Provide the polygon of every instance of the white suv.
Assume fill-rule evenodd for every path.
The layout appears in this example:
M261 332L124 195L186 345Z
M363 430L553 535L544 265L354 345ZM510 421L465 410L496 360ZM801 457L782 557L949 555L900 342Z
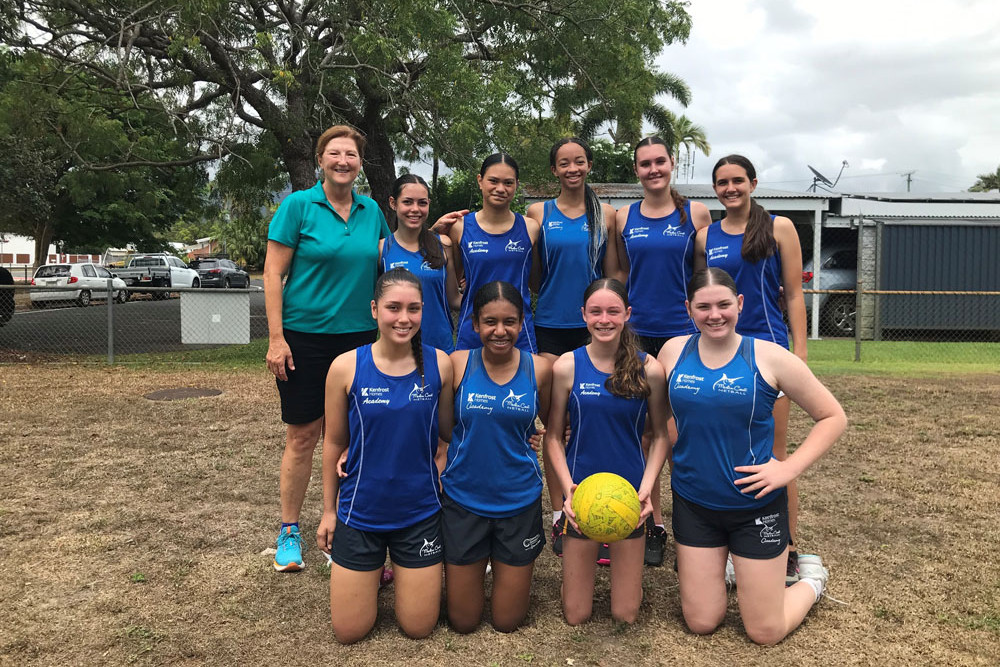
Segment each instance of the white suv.
M80 306L88 306L93 299L107 299L107 279L112 278L112 297L119 303L124 303L130 298L124 281L118 278L104 267L93 263L47 264L39 267L35 272L30 284L37 287L80 287L76 290L30 290L30 300L33 307L41 308L52 302L73 301Z

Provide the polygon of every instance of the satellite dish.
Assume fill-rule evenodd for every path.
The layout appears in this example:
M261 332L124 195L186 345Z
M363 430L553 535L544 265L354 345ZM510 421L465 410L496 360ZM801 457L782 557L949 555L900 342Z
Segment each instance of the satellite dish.
M832 188L836 187L845 168L849 166L847 161L843 159L841 168L835 181L832 182L815 168L810 165L807 166L813 174L813 183L806 191L816 192L819 187L832 192Z

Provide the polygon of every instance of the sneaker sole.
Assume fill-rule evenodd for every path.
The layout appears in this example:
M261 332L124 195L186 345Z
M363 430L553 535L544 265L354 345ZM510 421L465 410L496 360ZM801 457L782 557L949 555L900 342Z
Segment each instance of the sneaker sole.
M274 561L273 564L275 570L279 572L297 572L303 570L305 567L304 563L290 563L283 566L276 561Z

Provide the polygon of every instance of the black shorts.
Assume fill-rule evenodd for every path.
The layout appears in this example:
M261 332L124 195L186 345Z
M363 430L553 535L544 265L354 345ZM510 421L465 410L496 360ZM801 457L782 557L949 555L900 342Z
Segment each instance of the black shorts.
M331 552L332 560L344 568L356 571L372 571L384 565L387 550L393 564L406 568L423 568L443 562L443 551L440 526L440 512L409 527L388 531L366 531L353 528L344 524L338 519L333 538Z
M572 328L555 328L543 327L536 325L535 329L536 343L539 354L544 353L553 354L559 356L588 344L590 340L590 334L586 327Z
M732 554L750 559L770 559L781 556L789 542L787 494L783 489L774 500L764 507L748 510L717 510L706 508L683 498L674 491L673 496L672 527L675 540L680 545L704 548L727 547Z
M637 334L640 348L648 354L656 358L661 348L671 337L651 337Z
M281 402L281 420L287 424L306 424L322 417L325 410L325 386L329 368L333 360L343 353L375 341L377 330L339 334L305 333L284 329L284 336L292 354L295 370L288 370L288 381L276 380Z
M532 564L542 551L545 543L544 531L542 527L541 497L517 515L501 518L483 517L467 510L443 494L442 499L442 531L446 562L455 565L467 565L488 558L510 566L522 566Z
M589 538L585 535L575 530L570 522L567 519L564 523L564 529L563 536L572 538L588 540ZM623 540L631 540L645 537L646 533L646 527L644 522Z

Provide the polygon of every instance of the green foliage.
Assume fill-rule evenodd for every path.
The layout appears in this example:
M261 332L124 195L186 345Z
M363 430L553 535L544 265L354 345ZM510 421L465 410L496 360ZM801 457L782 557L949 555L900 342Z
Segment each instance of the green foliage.
M1000 167L999 165L995 173L988 173L979 175L975 184L968 189L972 192L987 192L993 190L1000 190Z
M433 222L446 212L465 209L475 210L481 206L482 198L476 179L478 168L474 170L458 170L448 175L439 178L437 188L432 194L429 220Z
M634 183L638 180L635 175L632 148L628 146L617 146L608 141L600 140L590 143L594 157L594 166L587 179L593 183Z

